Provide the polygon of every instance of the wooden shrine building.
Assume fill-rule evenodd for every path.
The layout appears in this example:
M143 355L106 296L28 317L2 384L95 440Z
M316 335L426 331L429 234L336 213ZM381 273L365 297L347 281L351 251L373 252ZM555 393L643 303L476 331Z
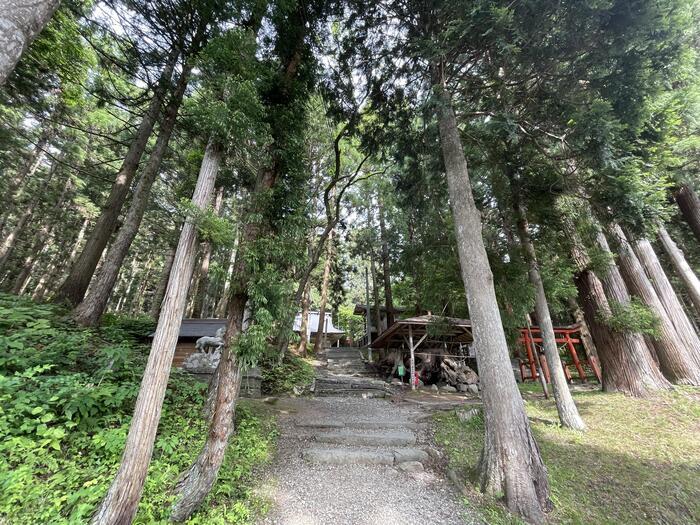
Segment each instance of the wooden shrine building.
M410 370L409 376L411 387L415 388L416 380L416 355L421 356L423 362L431 361L433 357L438 355L473 359L474 355L470 346L473 341L471 329L471 324L470 320L429 315L423 315L399 320L379 335L369 346L370 351L375 350L386 353L393 351L405 352L409 354Z
M423 364L441 358L455 359L468 364L476 370L476 355L473 343L472 325L470 320L429 315L423 315L398 320L374 339L368 346L371 360L373 350L380 352L379 359L392 352L406 353L409 357L411 385L416 383L416 355ZM583 382L588 380L587 368L600 383L601 377L600 366L596 356L589 353L583 344L578 324L568 326L554 327L555 339L562 356L562 364L567 380L572 382L574 372ZM515 352L514 372L518 373L520 381L538 380L540 368L546 381L550 383L550 370L542 350L541 329L537 326L520 329Z

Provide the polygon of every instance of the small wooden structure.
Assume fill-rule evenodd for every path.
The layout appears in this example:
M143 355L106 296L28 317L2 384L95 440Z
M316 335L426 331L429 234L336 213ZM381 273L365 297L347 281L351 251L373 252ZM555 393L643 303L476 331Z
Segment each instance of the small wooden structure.
M455 356L473 357L468 347L473 341L470 321L466 319L451 318L431 315L423 315L405 319L397 320L394 324L381 334L368 347L372 349L390 349L407 350L410 354L410 383L413 390L416 386L415 361L415 356L419 347L424 346L425 353Z
M189 356L197 351L195 345L197 339L204 336L213 337L220 328L225 328L227 320L223 319L208 318L202 319L192 319L188 318L182 320L173 361L173 366L180 368L183 363Z
M345 335L344 331L334 326L331 312L326 312L324 328L327 343L331 346L336 343ZM315 338L318 331L320 316L319 311L308 311L307 328L307 341L313 341ZM299 333L302 325L302 313L298 312L296 315L293 326L293 331Z
M529 328L521 328L518 342L524 346L527 359L519 358L520 375L523 382L529 380L538 380L537 360L538 358L546 380L550 383L550 372L544 354L538 351L537 346L543 343L541 330L537 325ZM575 345L581 343L579 324L561 327L554 327L555 339L556 343L565 349L570 355L574 366L581 380L585 382L588 378L583 367L583 363L589 366L598 380L602 382L600 367L594 356L586 354L585 349L583 359L579 356ZM573 380L566 363L562 362L565 375L568 381Z
M369 324L371 328L371 340L374 341L380 334L388 330L388 319L387 310L384 305L380 305L379 309L380 323L379 330L377 329L375 316L376 314L376 305L370 305L370 311L368 315L367 311L367 304L356 303L352 314L364 317L369 316ZM405 308L395 307L392 310L395 316L405 312ZM366 346L368 338L366 332L359 342L361 346Z

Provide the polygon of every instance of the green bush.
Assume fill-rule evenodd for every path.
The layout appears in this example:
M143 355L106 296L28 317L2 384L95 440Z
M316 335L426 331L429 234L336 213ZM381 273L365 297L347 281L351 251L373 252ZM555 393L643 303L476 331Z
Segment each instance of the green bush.
M282 365L277 363L277 358L273 356L264 358L260 362L261 373L263 377L261 388L263 393L267 394L280 395L292 392L295 386L303 387L311 384L315 376L314 368L310 363L290 352L286 352Z
M113 318L102 328L93 330L79 329L63 319L65 312L55 306L35 304L0 294L0 483L0 521L17 524L86 522L105 493L119 465L148 349L136 341L147 327L143 320ZM206 387L183 372L174 369L169 384L153 456L136 523L164 523L173 498L172 489L180 472L187 468L199 451L206 435L206 425L201 416ZM237 429L220 474L220 479L202 510L192 519L192 523L249 523L257 503L249 489L253 469L271 457L275 434L272 421L243 406L237 412Z
M611 315L606 316L600 315L602 321L614 330L621 332L628 332L645 334L653 337L659 335L659 320L655 313L639 299L635 297L627 304L622 304L614 301L610 303L611 311Z

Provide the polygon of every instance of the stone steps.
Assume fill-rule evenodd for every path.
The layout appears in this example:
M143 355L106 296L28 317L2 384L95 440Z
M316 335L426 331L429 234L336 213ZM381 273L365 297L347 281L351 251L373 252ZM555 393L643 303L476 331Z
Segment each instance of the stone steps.
M338 431L319 433L314 436L315 440L321 443L326 443L343 445L360 446L387 447L397 446L414 445L416 441L416 436L411 432L400 430L387 430L379 432L363 433L345 429Z
M407 472L419 472L423 470L423 463L429 460L429 454L417 444L417 437L414 431L425 428L425 423L395 419L354 419L350 420L330 417L325 419L295 421L300 436L313 439L309 448L302 452L302 457L306 460L315 463L337 465L372 465L395 466Z
M294 424L300 428L324 430L325 429L345 429L378 430L385 429L389 430L398 429L409 429L414 430L427 428L425 423L401 421L377 421L373 420L361 421L349 421L347 422L339 420L322 420L320 421L307 422L305 421L298 421Z
M378 449L346 448L312 447L303 452L302 456L308 461L316 463L328 464L383 465L391 466L417 462L421 464L429 459L429 455L424 450L417 448Z
M383 381L360 376L340 375L329 374L328 376L323 376L317 377L315 385L315 394L319 396L339 395L348 396L377 397L385 397L388 391L387 386Z
M325 352L325 358L329 360L332 359L343 359L362 360L362 357L359 351L342 351L334 352Z

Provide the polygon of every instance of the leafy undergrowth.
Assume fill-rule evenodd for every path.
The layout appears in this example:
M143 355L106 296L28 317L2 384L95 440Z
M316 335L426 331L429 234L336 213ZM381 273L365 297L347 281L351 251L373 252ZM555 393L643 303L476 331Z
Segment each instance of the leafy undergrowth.
M52 305L38 305L12 296L0 295L0 520L15 524L56 523L85 523L105 493L119 463L148 350L135 336L149 331L151 327L142 320L110 319L102 328L94 330L79 329L61 319L64 312ZM173 369L147 481L135 523L165 523L173 498L172 489L179 475L197 455L206 435L206 426L201 417L205 387L178 370ZM273 420L253 404L242 402L237 410L237 432L231 443L217 483L201 511L192 518L191 523L248 523L265 505L251 492L255 468L271 459L275 436Z
M273 395L278 395L289 394L293 392L294 387L305 387L311 384L315 376L314 367L306 360L290 352L286 352L282 364L278 364L276 354L261 360L260 365L263 378L261 387L264 394Z
M549 517L550 523L583 524L630 524L655 523L678 524L700 523L700 393L699 389L679 388L674 392L640 400L601 392L580 392L573 395L589 429L583 434L561 428L550 423L558 420L554 404L531 392L526 395L527 412L548 469L554 510ZM462 424L454 414L437 415L437 440L448 453L450 465L462 479L476 480L475 469L483 442L483 420L480 415ZM501 505L480 495L473 491L472 504L479 506L490 524L521 523L505 511Z

